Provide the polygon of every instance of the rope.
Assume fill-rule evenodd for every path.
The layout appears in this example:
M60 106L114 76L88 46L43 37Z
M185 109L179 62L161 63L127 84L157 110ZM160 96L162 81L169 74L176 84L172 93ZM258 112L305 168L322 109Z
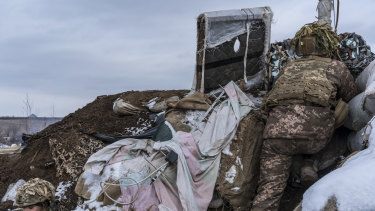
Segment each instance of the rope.
M109 185L104 189L103 190L102 183L100 183L101 189L102 187L103 192L107 197L108 198L114 202L118 204L125 205L129 205L134 203L138 197L139 193L139 183L134 179L129 177L125 177L121 179L127 178L125 179L128 179L133 180L137 185L137 191L135 196L131 202L127 203L120 202L116 200L109 196L109 194L105 191L112 185Z
M248 51L249 39L250 29L250 25L248 22L246 25L247 36L246 41L246 46L244 58L244 80L246 84L247 82L246 70L247 62L247 57Z
M359 152L361 151L356 151L354 152L349 155L339 164L337 168L341 168L346 161L350 158L355 155Z

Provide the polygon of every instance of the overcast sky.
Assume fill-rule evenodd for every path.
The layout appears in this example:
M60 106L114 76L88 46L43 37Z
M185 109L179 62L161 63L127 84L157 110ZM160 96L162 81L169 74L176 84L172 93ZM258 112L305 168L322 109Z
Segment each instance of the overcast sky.
M303 24L315 21L317 0L237 0L233 1L223 0L191 0L187 1L171 0L50 0L1 0L0 8L0 116L25 116L24 102L27 93L33 105L33 113L39 116L64 116L91 102L99 95L109 95L131 90L170 89L190 89L192 84L195 64L196 36L196 19L199 14L210 11L247 8L263 6L270 6L274 14L273 23L271 27L271 42L290 38ZM375 47L375 24L373 16L375 0L360 0L356 1L342 0L340 4L340 15L338 32L355 32L363 36L373 50Z

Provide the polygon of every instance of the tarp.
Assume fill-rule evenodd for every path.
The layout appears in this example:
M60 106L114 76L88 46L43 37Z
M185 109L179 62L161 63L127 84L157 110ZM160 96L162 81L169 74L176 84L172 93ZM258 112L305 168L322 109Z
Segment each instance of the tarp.
M140 151L147 152L152 155L163 150L172 150L178 154L177 166L172 165L166 168L169 176L160 176L153 184L160 203L159 208L166 207L175 210L207 210L212 197L218 172L220 161L221 150L230 143L242 118L248 114L254 105L241 90L231 81L224 89L229 98L214 108L204 127L191 133L179 132L169 141L161 142L154 142L150 140L128 139L118 141L104 148L91 156L84 167L85 171L82 176L85 180L84 184L88 186L92 183L107 181L111 178L108 174L108 169L115 168L114 164L135 159L139 162L144 158L145 153L139 153ZM149 169L144 169L141 171L144 176L152 170L145 160L144 163ZM128 172L125 165L121 165L122 171ZM174 172L169 169L174 167ZM111 167L107 168L108 165L112 165ZM136 166L142 166L140 163ZM176 178L171 180L167 178ZM141 156L142 159L137 158Z

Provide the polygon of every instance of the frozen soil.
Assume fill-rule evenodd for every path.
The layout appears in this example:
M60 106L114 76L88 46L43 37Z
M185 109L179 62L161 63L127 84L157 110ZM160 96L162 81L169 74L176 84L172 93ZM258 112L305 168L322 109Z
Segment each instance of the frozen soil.
M80 137L85 136L82 132L97 133L111 136L128 135L126 128L137 127L142 123L137 120L142 119L149 119L150 113L146 111L136 115L128 116L119 116L113 112L113 102L119 97L136 106L141 106L143 104L156 97L164 99L174 96L178 96L181 98L188 93L188 90L170 90L166 91L158 90L151 90L147 91L130 91L118 94L112 95L99 96L92 102L65 117L61 121L51 125L42 131L32 136L28 142L28 146L23 150L21 154L11 155L0 155L0 197L2 198L6 192L9 184L17 182L20 179L28 180L32 178L38 177L49 181L55 185L56 188L60 181L72 181L68 174L60 177L56 177L56 170L49 146L49 139L54 138L62 142L66 150L74 147L77 143L75 143ZM60 202L59 206L60 210L71 210L76 207L78 198L74 191L74 184L66 193L67 199ZM13 207L11 202L7 202L0 205L0 210L5 210Z

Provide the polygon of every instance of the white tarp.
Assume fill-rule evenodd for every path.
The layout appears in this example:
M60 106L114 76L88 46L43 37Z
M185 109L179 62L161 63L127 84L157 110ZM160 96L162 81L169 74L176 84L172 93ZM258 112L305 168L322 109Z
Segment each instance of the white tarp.
M212 48L217 46L225 42L229 41L238 36L242 34L246 33L247 29L246 24L251 20L259 19L264 21L266 25L266 38L270 33L270 26L273 14L269 7L259 7L255 8L250 8L238 10L229 10L209 12L203 13L206 20L206 32L205 30L206 38L206 48ZM264 41L269 43L269 40ZM268 49L268 47L264 49Z
M114 159L118 153L123 152L122 147L126 146L124 153L115 160L122 161L120 160L130 161L137 156L136 152L140 150L147 151L151 153L161 150L172 150L178 154L177 168L174 172L175 184L163 177L159 177L153 184L160 203L159 208L177 210L207 210L212 197L220 163L221 150L230 143L235 134L238 125L241 119L249 113L253 106L253 104L250 100L237 86L234 82L229 82L224 89L229 98L214 108L205 126L192 133L177 132L175 136L171 140L163 142L154 142L150 140L124 139L107 146L90 157L84 167L85 171L82 177L86 177L85 185L94 184L104 180L99 175L103 170L103 176L108 177L106 171L106 167L109 161ZM121 168L124 173L126 166L117 165L117 168ZM109 168L111 169L115 167L113 163ZM96 199L93 195L89 198ZM153 145L153 149L148 148ZM142 166L140 162L137 166ZM173 167L169 166L166 170ZM115 169L114 172L120 172Z

